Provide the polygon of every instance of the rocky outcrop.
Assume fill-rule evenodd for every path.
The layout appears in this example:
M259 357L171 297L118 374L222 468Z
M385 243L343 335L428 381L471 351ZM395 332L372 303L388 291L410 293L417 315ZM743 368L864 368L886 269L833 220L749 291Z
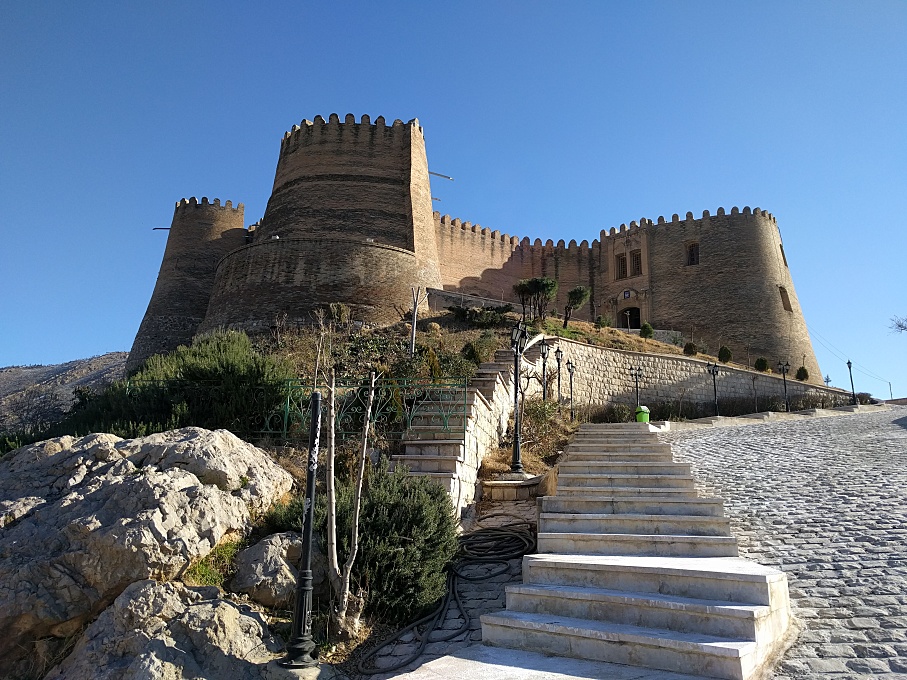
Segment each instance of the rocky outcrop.
M230 584L230 589L235 592L248 594L252 599L266 607L292 609L294 605L298 570L302 548L301 534L286 532L268 536L255 545L240 552L236 560L236 574ZM313 600L325 599L330 596L326 558L318 548L318 542L315 536L312 556Z
M265 667L283 645L271 636L262 617L247 606L220 599L215 588L190 588L178 583L158 583L154 581L141 581L132 584L88 627L71 654L46 676L46 680L149 680L193 678L221 678L233 680L259 680Z
M129 441L105 434L77 438L63 437L19 449L0 459L0 660L0 677L5 664L28 652L31 641L44 636L66 637L73 634L102 611L133 582L146 579L165 581L179 577L194 561L204 556L225 537L248 531L251 513L263 510L290 489L293 479L263 452L226 432L188 428Z

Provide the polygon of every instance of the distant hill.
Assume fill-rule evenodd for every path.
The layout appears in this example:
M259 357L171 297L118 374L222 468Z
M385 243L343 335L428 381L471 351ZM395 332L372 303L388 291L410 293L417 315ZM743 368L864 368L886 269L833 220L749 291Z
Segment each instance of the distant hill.
M73 401L73 391L78 387L101 388L105 385L124 376L127 352L112 352L104 355L53 365L16 366L0 368L0 432L31 428L35 426L60 420Z

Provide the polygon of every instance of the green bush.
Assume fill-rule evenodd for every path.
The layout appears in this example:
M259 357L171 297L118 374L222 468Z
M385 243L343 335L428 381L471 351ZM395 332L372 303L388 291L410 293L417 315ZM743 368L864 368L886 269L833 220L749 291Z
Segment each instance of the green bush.
M502 325L506 320L506 314L512 311L513 307L509 304L495 307L472 307L452 306L448 308L456 320L467 323L480 328L493 328Z
M600 329L612 326L612 321L610 317L605 317L601 315L598 315L595 320L594 324L596 329Z
M806 381L809 377L809 373L805 366L802 366L798 368L795 376L797 380L802 381Z
M654 337L654 330L651 324L645 321L641 326L640 331L640 337L643 338L650 339Z
M769 366L767 359L764 357L758 357L754 363L754 369L761 372L765 372L768 370Z
M698 348L696 344L692 342L688 342L684 345L683 352L686 356L694 356L698 353Z
M733 356L731 351L726 345L722 345L719 349L718 356L719 361L723 363L727 363L731 360Z
M446 593L446 569L457 549L456 523L450 498L438 484L427 478L410 476L403 468L391 473L384 464L368 471L363 497L359 529L359 549L353 570L353 591L366 590L366 611L389 623L403 623L416 619ZM341 565L348 557L354 487L351 481L337 478L337 510L338 558ZM304 502L300 499L287 504L274 506L263 518L262 525L273 531L298 531L301 525ZM315 523L322 545L326 545L327 506L323 493L316 500Z
M477 340L467 342L461 351L463 357L478 366L479 364L490 361L493 357L500 344L498 338L493 332L485 331Z

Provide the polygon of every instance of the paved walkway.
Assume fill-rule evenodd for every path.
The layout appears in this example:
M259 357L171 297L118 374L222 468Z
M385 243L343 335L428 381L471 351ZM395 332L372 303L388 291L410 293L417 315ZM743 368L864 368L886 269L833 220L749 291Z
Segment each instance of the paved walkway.
M692 462L693 473L705 494L722 496L743 556L788 572L794 613L808 626L776 672L775 679L907 678L907 407L894 407L880 412L739 427L693 430L662 435L663 441L672 443L675 460Z

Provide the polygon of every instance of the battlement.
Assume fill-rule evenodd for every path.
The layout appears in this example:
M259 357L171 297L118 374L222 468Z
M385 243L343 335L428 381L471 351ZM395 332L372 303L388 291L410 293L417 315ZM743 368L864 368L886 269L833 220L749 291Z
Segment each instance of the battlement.
M472 234L481 239L486 239L490 242L494 242L509 245L515 248L520 244L520 239L500 232L499 230L493 230L467 221L463 221L459 218L451 218L449 214L442 215L436 211L433 214L436 225L441 228L453 232L458 230L462 233Z
M188 199L183 198L175 203L175 213L180 211L204 208L209 209L216 208L224 211L229 210L242 213L244 210L244 203L239 203L234 207L232 201L228 200L222 205L220 198L215 198L211 203L207 197L202 197L201 202L194 196Z
M397 118L389 126L383 116L378 116L373 123L368 115L363 114L358 124L353 114L346 114L343 123L337 113L331 113L327 121L319 115L312 121L304 119L284 134L281 143L281 153L296 148L301 145L310 145L326 137L333 137L340 141L373 143L378 140L389 141L404 140L406 130L416 132L424 137L423 128L415 118L405 123Z

